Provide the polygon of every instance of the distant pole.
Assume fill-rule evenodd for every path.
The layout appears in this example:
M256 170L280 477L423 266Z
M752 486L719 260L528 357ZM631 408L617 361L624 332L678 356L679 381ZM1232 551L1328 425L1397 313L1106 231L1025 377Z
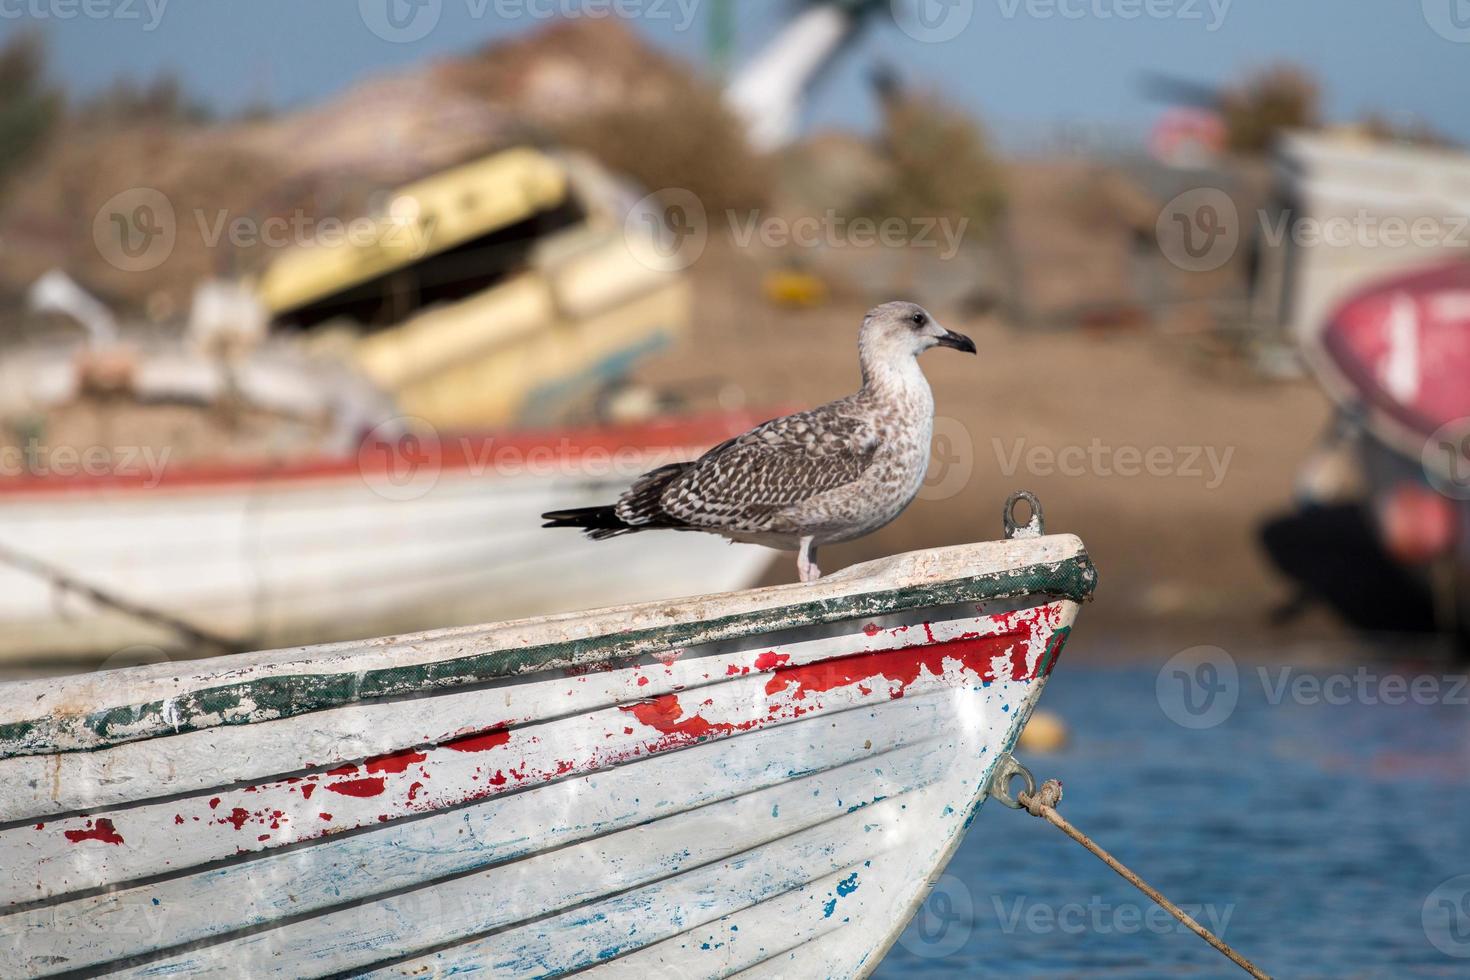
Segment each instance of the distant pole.
M708 31L709 56L712 70L717 80L722 82L727 78L731 66L734 35L733 6L731 0L711 0Z

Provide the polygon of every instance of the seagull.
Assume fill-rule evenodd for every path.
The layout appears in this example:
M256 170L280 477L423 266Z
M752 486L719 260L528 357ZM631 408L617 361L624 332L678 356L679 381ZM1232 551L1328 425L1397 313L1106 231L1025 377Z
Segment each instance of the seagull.
M815 582L821 574L815 560L820 546L854 540L889 524L909 505L923 484L930 456L934 409L932 392L916 356L936 346L975 354L972 339L946 329L922 307L910 302L889 302L866 314L858 337L862 383L858 392L814 409L774 419L713 448L694 461L665 465L643 475L612 505L544 513L545 528L579 528L595 541L655 529L710 532L736 541L796 552L801 582Z

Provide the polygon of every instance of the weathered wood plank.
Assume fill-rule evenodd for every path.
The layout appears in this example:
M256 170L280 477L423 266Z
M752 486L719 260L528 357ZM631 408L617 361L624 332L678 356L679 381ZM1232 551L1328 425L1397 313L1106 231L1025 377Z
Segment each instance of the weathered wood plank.
M845 868L798 888L609 961L597 968L598 980L688 980L694 973L689 966L696 956L701 968L698 975L709 977L746 976L746 972L797 947L844 928L847 924L838 917L811 913L814 897L833 894L839 884L864 868L863 864Z
M670 817L743 794L769 789L800 775L848 767L887 771L889 755L906 751L926 757L951 721L936 702L941 693L902 699L847 721L838 729L809 722L751 734L749 748L731 753L715 742L559 783L533 793L514 794L471 807L389 827L377 833L329 839L316 845L189 875L0 916L0 933L14 941L0 944L0 976L37 976L62 957L76 969L356 902L623 830L656 816ZM229 906L219 906L219 895L231 895Z
M921 745L878 760L787 782L595 838L577 846L560 848L482 872L285 925L279 928L166 959L119 976L154 976L185 968L195 977L294 977L320 957L340 970L351 970L514 925L526 920L598 900L603 896L693 871L714 861L725 860L773 840L796 835L887 798L896 798L940 776L943 769L931 745Z
M807 715L878 704L900 695L1034 676L1041 667L1047 633L1019 624L1020 613L1001 623L1011 631L984 635L980 619L962 620L914 631L921 641L848 656L862 630L813 642L837 660L793 667L781 664L778 653L764 652L770 673L738 673L694 692L639 699L641 672L623 672L624 703L542 723L516 727L369 760L363 764L83 816L66 817L0 831L0 866L45 865L44 880L0 880L0 903L21 902L145 877L405 818L620 764L684 745L787 724ZM1024 613L1036 623L1046 620L1050 606ZM481 730L498 724L487 717Z
M851 869L881 858L905 842L902 796L716 863L561 914L369 974L379 976L482 971L491 976L553 976L593 966L786 893L838 871Z
M103 810L127 802L202 792L217 787L327 769L408 748L432 745L488 728L522 725L686 690L695 690L735 675L773 672L776 665L802 666L832 655L831 644L821 639L789 641L791 634L766 637L772 643L747 650L738 644L689 649L611 669L571 674L552 672L515 681L494 682L480 689L405 701L367 702L291 719L187 733L173 737L126 743L99 751L0 759L0 824L15 821L31 823L69 812ZM856 653L909 646L965 634L992 635L1002 628L1049 632L1061 606L1054 602L1008 619L976 619L961 627L942 619L973 611L973 607L926 610L922 613L865 621L864 630L846 639L846 652ZM986 608L998 614L1015 606L999 603Z

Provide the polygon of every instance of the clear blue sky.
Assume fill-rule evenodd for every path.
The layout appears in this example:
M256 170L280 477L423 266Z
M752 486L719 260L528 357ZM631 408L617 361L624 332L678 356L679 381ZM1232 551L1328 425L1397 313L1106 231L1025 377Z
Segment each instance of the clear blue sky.
M900 0L905 3L954 4L973 8L965 31L946 43L920 43L890 23L879 24L847 56L812 104L811 123L862 127L873 119L863 73L879 58L899 65L910 78L944 89L952 100L981 114L1004 142L1016 147L1054 127L1116 127L1139 133L1158 110L1138 90L1139 72L1156 70L1213 84L1271 60L1290 59L1311 68L1325 84L1329 115L1342 120L1369 110L1414 114L1454 137L1470 143L1470 5L1465 0ZM40 23L51 40L55 73L80 92L96 90L122 74L142 79L173 71L209 103L227 112L257 100L284 107L321 97L366 76L531 29L542 21L526 11L589 10L617 3L645 14L630 21L658 45L694 60L703 60L708 0L392 0L437 5L437 25L421 39L405 43L384 41L367 27L383 0L0 0L0 34ZM786 0L735 0L740 50L745 55L769 38L788 7Z

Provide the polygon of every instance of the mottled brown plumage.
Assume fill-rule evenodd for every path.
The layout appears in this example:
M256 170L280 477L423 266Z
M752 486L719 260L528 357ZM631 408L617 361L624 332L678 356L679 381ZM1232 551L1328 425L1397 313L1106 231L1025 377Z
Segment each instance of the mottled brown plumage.
M613 506L546 514L547 527L578 527L595 539L659 528L717 533L735 540L800 551L799 565L804 581L819 575L813 558L818 545L856 539L890 522L908 505L922 485L929 457L934 405L930 389L914 358L926 348L943 345L974 353L970 339L943 329L924 309L912 303L892 303L876 308L865 317L859 343L864 385L858 392L815 409L772 420L714 448L693 462L667 465L642 476Z

